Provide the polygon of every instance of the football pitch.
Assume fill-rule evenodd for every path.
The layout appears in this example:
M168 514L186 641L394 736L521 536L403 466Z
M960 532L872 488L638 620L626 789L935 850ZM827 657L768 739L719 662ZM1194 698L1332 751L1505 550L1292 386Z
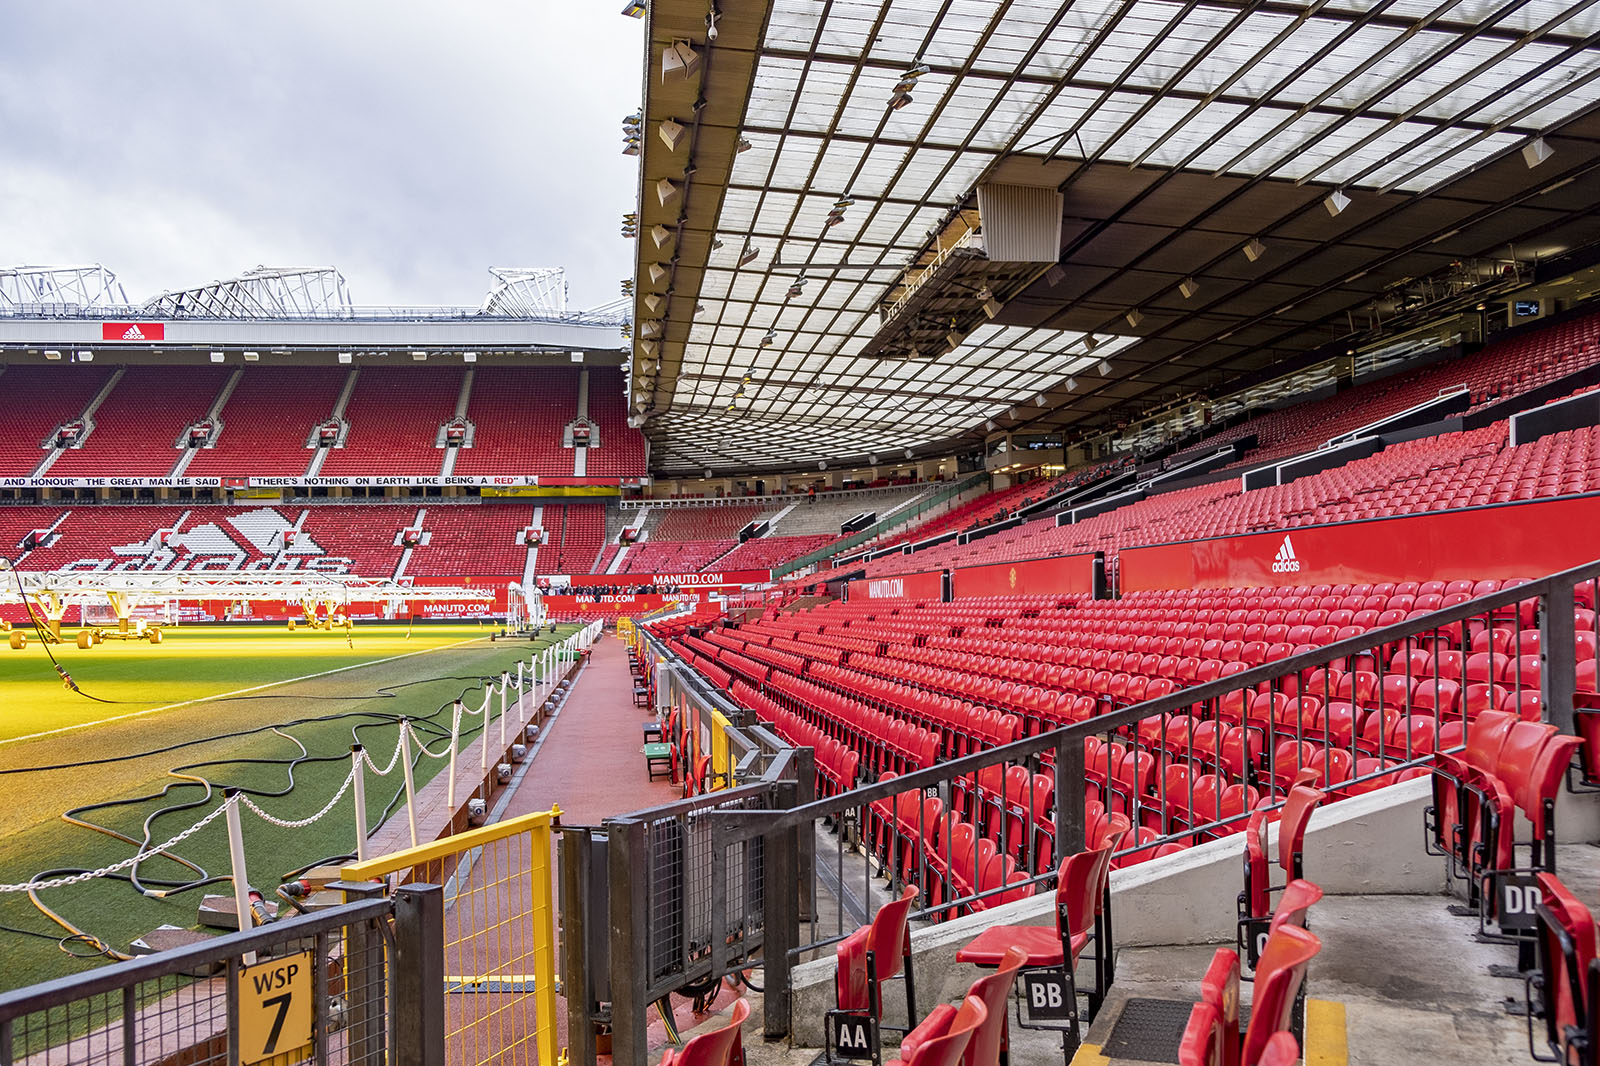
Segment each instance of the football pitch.
M140 841L164 842L219 805L222 787L239 787L274 817L290 821L314 815L332 798L349 773L351 743L363 743L379 768L389 766L399 741L398 719L408 717L428 748L441 753L447 746L454 699L464 698L469 710L482 704L484 684L577 628L569 625L540 640L490 641L490 625L358 626L352 633L216 626L170 628L162 644L108 642L85 650L68 643L51 648L80 691L64 686L41 644L0 654L0 886L101 868L136 855ZM174 850L179 859L152 857L130 872L39 893L40 901L88 936L73 937L21 892L0 892L0 988L16 987L108 961L101 947L125 952L131 940L163 924L193 928L202 895L232 892L227 881L199 884L229 874L224 820L217 819ZM354 802L348 793L327 816L307 827L287 830L242 811L249 878L270 899L285 874L354 851ZM369 828L404 808L399 765L385 777L365 774ZM445 760L414 751L417 788L445 768ZM470 716L463 722L463 748L476 733Z

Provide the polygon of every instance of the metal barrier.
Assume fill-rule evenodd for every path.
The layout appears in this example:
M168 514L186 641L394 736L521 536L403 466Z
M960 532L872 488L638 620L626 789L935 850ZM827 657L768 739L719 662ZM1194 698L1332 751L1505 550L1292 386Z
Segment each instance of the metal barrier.
M443 1060L456 1066L496 1063L554 1066L558 1063L552 834L559 826L559 807L450 836L438 841L344 867L345 882L393 882L400 887L417 880L444 884L441 914L443 968L434 993L446 1006L441 1015Z
M398 889L391 898L364 900L0 995L0 1063L75 1066L183 1063L187 1066L312 1063L351 1066L424 1066L442 1061L441 997L423 978L442 968L442 892L437 886L417 884Z
M844 871L846 854L862 853L863 900L875 876L921 890L920 920L933 920L1026 895L1051 885L1056 858L1081 850L1111 812L1125 813L1136 830L1115 858L1123 864L1239 831L1253 808L1278 805L1303 769L1337 800L1425 771L1435 751L1463 748L1482 709L1507 709L1572 731L1578 624L1587 653L1600 641L1600 561L1314 646L1251 649L1256 666L1235 658L1224 675L1146 699L1144 673L1083 668L1069 725L1041 712L1027 720L1023 740L948 759L961 729L923 714L933 695L971 694L967 680L1035 664L991 658L983 671L907 672L908 663L882 654L805 676L826 678L816 695L833 692L944 733L945 760L923 770L862 723L827 717L806 694L768 684L764 693L794 737L826 735L863 754L869 773L900 773L831 797L790 804L800 791L775 785L713 797L705 808L646 810L629 818L624 845L612 848L612 904L646 916L637 943L696 906L690 880L715 887L736 876L728 856L758 845L767 861L762 898L747 901L764 919L768 1036L787 1032L787 972L795 958L837 941L851 929L815 927L804 942L779 928L801 913L804 895L822 888L818 867L786 863L824 822L836 831L836 871ZM682 816L708 839L709 873L661 864L663 855L695 859L661 823ZM965 870L950 844L961 822L994 845L1000 880L985 878L978 847ZM1073 654L1125 655L1156 621L1084 638ZM727 916L705 950L718 954L716 934L737 920ZM903 693L870 682L899 679ZM761 802L715 802L749 795Z

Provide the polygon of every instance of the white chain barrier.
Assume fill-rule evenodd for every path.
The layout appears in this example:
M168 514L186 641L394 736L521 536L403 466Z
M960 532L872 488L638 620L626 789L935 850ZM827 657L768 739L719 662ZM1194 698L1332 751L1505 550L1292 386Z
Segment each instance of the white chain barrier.
M9 884L0 884L0 894L16 893L32 890L46 890L70 886L124 871L148 859L159 856L180 844L221 816L228 805L228 800L192 825L163 843L143 850L125 860L95 870L48 880Z

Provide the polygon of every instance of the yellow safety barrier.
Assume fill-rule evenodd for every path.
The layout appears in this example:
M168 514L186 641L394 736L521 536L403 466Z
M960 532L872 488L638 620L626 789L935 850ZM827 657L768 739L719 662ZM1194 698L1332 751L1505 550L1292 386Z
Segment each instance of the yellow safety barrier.
M397 874L396 882L445 884L445 986L439 994L451 994L446 1006L446 1051L450 1066L486 1066L490 1063L558 1066L555 939L553 832L559 821L560 808L532 813L391 854L344 866L341 872L345 881L378 881Z
M734 787L733 770L729 754L727 731L731 726L730 721L720 711L714 711L711 716L711 767L712 779L710 790Z

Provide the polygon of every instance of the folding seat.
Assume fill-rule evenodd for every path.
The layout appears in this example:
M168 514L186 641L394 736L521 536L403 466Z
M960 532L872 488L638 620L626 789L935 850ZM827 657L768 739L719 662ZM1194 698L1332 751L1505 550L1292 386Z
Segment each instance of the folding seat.
M850 1014L866 1014L871 1031L871 1048L881 1046L877 1031L882 1028L882 983L903 974L908 1019L916 1017L910 934L907 918L917 889L908 886L899 899L883 904L869 925L858 928L836 947L836 1007L825 1014L825 1026L828 1032L827 1047L836 1047L835 1028Z
M965 1058L970 1049L973 1037L987 1022L990 1012L983 999L969 994L959 1008L944 1004L939 1005L917 1027L906 1034L901 1045L901 1057L893 1061L893 1066L955 1066L959 1063L975 1063L979 1060Z
M751 1011L748 999L740 998L734 1004L729 1023L715 1030L701 1034L691 1039L680 1049L667 1048L659 1066L743 1066L742 1027Z
M1126 819L1114 818L1102 846L1074 854L1062 862L1057 875L1055 929L1045 926L990 926L957 952L955 960L985 967L999 967L1012 947L1024 950L1023 969L1060 969L1066 985L1071 1014L1063 1034L1063 1048L1069 1061L1081 1040L1081 1026L1077 1006L1078 991L1074 972L1088 942L1095 939L1095 985L1088 993L1089 1004L1086 1021L1092 1021L1110 981L1114 945L1109 942L1109 926L1100 923L1112 853L1129 828Z
M1178 1058L1180 1066L1264 1066L1276 1063L1294 1064L1298 1052L1292 1032L1292 1016L1309 962L1320 951L1321 941L1303 927L1287 923L1270 933L1256 971L1255 988L1248 1029L1240 1043L1238 1002L1239 966L1237 954L1230 949L1219 949L1202 983L1202 1000L1193 1010L1180 1043Z
M1591 1063L1600 1042L1600 1018L1596 1018L1593 983L1600 979L1600 968L1597 964L1597 927L1590 910L1552 873L1542 872L1537 875L1541 901L1534 911L1538 967L1527 984L1529 1048L1534 1049L1536 1018L1544 1017L1544 1040L1553 1057L1536 1056L1539 1061ZM1536 987L1540 995L1536 1003L1531 994Z
M1302 785L1296 785L1289 790L1280 813L1260 809L1252 810L1245 832L1244 888L1238 897L1237 945L1253 970L1256 966L1269 922L1273 919L1272 896L1304 877L1303 860L1304 838L1311 815L1325 798L1324 792ZM1276 816L1279 826L1277 864L1285 875L1284 885L1271 885L1271 864L1268 834L1270 825Z

